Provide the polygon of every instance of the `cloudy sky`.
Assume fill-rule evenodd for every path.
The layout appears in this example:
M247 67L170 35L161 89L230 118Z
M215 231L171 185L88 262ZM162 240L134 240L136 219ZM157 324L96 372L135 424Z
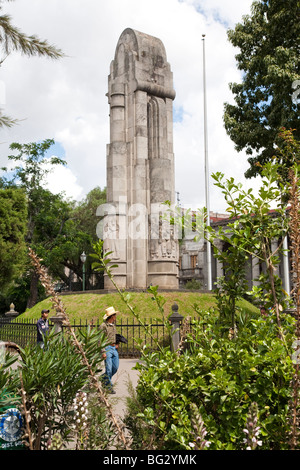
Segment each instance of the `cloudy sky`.
M175 186L182 206L196 208L205 206L203 90L203 48L202 33L205 36L208 125L208 145L209 173L220 171L249 186L255 186L256 181L244 181L244 173L248 166L246 154L237 153L223 126L223 102L233 102L228 83L242 80L235 61L236 52L228 41L226 32L250 12L251 0L61 0L18 0L3 4L3 12L11 15L16 26L29 35L35 34L62 49L66 57L57 61L41 58L27 58L17 53L11 54L1 65L0 97L1 105L5 113L22 121L9 130L1 130L0 149L0 168L6 164L11 142L29 143L53 138L56 144L50 153L64 157L69 165L54 172L49 179L49 187L54 192L65 190L67 196L81 200L93 187L106 187L106 146L109 142L109 108L106 94L110 64L119 38L124 29L129 27L159 38L165 45L168 61L173 72L176 97L174 104L174 124ZM217 212L224 211L225 205L219 190L210 182L210 209Z

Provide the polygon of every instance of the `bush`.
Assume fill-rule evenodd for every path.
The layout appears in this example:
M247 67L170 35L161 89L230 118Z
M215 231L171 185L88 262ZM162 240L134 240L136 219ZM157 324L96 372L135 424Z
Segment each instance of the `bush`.
M202 284L201 282L194 279L191 280L186 282L185 286L183 286L187 289L194 290L200 290L202 286Z
M185 351L180 354L172 353L168 349L144 357L143 363L138 366L141 372L135 404L132 397L126 422L131 429L136 447L142 449L151 435L153 448L169 450L176 449L190 449L202 439L210 439L210 449L246 449L244 428L253 403L257 403L260 439L262 440L262 449L288 449L290 385L294 370L290 355L293 340L294 320L288 314L281 319L285 330L285 342L278 338L276 320L270 317L265 320L260 318L250 320L245 324L240 324L237 336L224 335L224 329L219 326L217 318L211 314L206 314L193 324L192 331L187 337L185 343ZM195 421L195 404L198 417ZM200 424L199 415L204 422ZM202 432L205 427L207 436Z
M104 449L110 446L114 436L112 429L106 414L106 408L98 402L96 407L97 396L91 386L89 371L81 359L68 332L56 335L52 332L45 340L43 349L39 346L28 346L24 349L20 349L19 366L18 370L11 370L10 365L12 360L7 357L0 369L0 384L7 392L0 400L0 405L4 406L6 398L14 389L15 395L14 399L20 406L22 394L25 401L24 415L27 414L27 422L30 432L30 440L33 450L46 449L50 442L50 447L68 446L68 442L72 441L71 447L83 449ZM102 355L101 351L104 343L103 335L99 330L87 328L87 330L79 333L79 339L88 360L95 374L101 372ZM81 393L86 395L86 412L80 422L78 418L74 400Z

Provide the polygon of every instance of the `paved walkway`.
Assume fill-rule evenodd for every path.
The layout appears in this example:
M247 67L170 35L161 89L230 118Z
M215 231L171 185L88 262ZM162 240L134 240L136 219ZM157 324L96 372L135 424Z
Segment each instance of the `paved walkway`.
M124 359L120 358L120 363L118 372L115 375L112 380L116 394L113 395L109 395L109 399L112 404L114 412L118 416L122 419L124 416L126 409L126 398L129 396L128 385L130 382L135 389L138 381L138 376L139 372L137 370L133 370L133 368L136 364L138 360L136 359Z

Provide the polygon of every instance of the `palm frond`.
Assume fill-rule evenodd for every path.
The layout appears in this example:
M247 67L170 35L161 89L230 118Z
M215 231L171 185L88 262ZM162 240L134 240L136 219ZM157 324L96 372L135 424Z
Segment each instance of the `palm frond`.
M18 123L18 121L17 119L13 119L6 115L2 114L1 109L0 111L0 128L6 127L10 128L14 125Z
M6 14L0 16L0 46L5 54L7 55L14 51L18 51L25 55L30 56L37 55L42 56L46 56L52 59L56 59L60 58L64 55L61 50L50 44L45 40L40 40L36 35L29 36L20 31L18 28L12 25L10 16Z

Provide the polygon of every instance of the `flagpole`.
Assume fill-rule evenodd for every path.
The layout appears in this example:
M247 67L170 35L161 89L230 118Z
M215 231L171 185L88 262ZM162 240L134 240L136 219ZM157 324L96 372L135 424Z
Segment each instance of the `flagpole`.
M210 208L209 185L209 176L208 153L208 148L207 125L207 113L206 90L206 84L205 49L205 36L203 33L202 37L203 45L203 83L204 105L204 144L205 166L205 188L206 208L207 212L206 225L210 227ZM208 290L212 290L212 277L211 254L211 244L208 240L206 241L207 247L207 273L208 279L207 286Z

